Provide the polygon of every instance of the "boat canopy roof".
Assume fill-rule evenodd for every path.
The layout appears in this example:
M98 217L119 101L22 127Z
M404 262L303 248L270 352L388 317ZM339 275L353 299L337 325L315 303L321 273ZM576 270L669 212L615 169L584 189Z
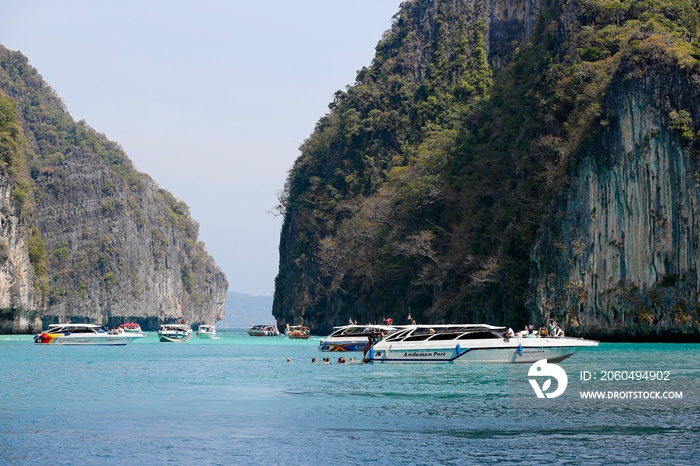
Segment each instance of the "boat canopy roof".
M329 336L338 336L367 335L374 333L391 333L403 327L399 326L377 325L372 324L362 325L352 324L354 325L349 325L333 327L333 331Z
M255 330L259 330L271 328L275 327L276 329L277 325L275 324L261 324L257 325L250 325L249 329Z
M190 326L187 324L165 324L161 325L161 330L181 330L179 331L189 330Z
M406 326L383 339L388 342L393 341L460 340L502 338L502 333L506 327L499 327L483 324L441 324L439 325L414 325Z

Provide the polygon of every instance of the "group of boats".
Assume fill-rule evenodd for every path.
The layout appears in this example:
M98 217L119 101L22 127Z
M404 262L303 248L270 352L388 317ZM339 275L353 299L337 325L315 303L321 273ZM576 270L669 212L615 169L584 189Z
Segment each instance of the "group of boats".
M70 323L68 324L51 324L46 331L34 336L34 342L38 344L122 346L138 339L147 337L138 323L125 323L114 329L107 330L96 324ZM160 342L184 342L189 340L194 332L190 325L183 323L173 324L163 324L157 332ZM216 327L212 325L200 325L196 333L197 337L203 339L216 339Z
M251 336L271 336L275 337L281 335L276 324L269 324L253 325L251 324L246 332ZM309 327L305 326L291 326L287 324L285 331L285 336L291 339L309 339L311 335Z
M354 324L334 328L333 332L319 343L319 350L326 352L363 352L363 361L377 363L403 362L496 363L532 363L546 358L550 362L559 362L573 355L578 348L598 346L598 341L579 338L529 335L507 333L506 328L482 324L410 325L401 326L385 325L360 325ZM36 344L84 345L125 345L135 340L146 337L137 323L126 323L109 331L95 324L51 324L45 332L33 336ZM194 332L189 325L183 322L174 324L163 324L157 333L160 342L183 342L189 340ZM279 336L280 332L276 325L251 325L246 332L252 336ZM285 335L291 339L307 339L311 336L308 326L286 326ZM216 338L216 328L212 325L200 325L196 334L198 338Z
M552 362L559 362L573 355L578 348L597 346L599 342L580 338L539 336L534 334L507 335L507 328L481 324L409 325L364 325L352 324L334 328L332 333L320 341L319 350L326 352L363 352L363 361L378 363L403 362L498 363L533 363L542 359ZM251 325L247 333L252 336L280 336L277 325ZM290 338L308 339L310 335L308 327L287 325L285 334Z
M476 324L414 325L401 326L363 325L351 325L336 327L331 334L320 342L320 350L333 352L360 351L364 353L363 361L378 363L403 362L498 363L532 363L546 358L550 362L559 362L573 355L578 348L597 346L599 342L582 338L515 335L508 336L505 327Z

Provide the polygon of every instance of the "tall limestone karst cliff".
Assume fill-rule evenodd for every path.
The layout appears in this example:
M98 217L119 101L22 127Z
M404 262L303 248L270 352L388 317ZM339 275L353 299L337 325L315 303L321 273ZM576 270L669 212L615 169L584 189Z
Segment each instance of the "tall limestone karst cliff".
M404 2L377 47L373 64L359 71L354 85L336 93L328 114L321 118L289 174L279 208L285 213L273 314L283 322L305 322L321 332L352 319L376 323L386 316L402 323L409 314L420 322L482 322L517 326L555 318L574 334L619 338L699 338L698 220L700 121L697 94L700 81L700 17L697 2L681 0L636 0L500 1L429 0Z
M2 121L3 166L0 170L0 194L3 200L0 219L2 225L0 287L0 331L31 332L50 322L71 320L113 326L134 319L145 329L155 329L160 323L183 319L191 323L216 321L223 318L228 284L224 275L198 240L198 225L190 217L188 207L161 188L148 176L135 170L121 148L85 124L72 119L61 102L23 55L0 46L0 101L3 110Z

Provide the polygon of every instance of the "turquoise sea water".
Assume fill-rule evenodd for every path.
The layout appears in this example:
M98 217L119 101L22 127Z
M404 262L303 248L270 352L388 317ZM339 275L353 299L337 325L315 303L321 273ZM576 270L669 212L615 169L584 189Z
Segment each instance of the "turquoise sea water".
M700 455L700 344L606 344L580 351L559 365L568 375L568 389L558 398L538 399L529 382L529 365L411 364L335 364L311 364L311 359L330 355L318 351L319 337L308 341L250 337L244 333L220 332L220 340L170 344L157 342L155 334L124 347L68 347L33 344L31 336L0 336L0 464L216 464L349 465L478 464L698 464ZM642 376L645 371L668 371L668 380L615 380L615 370ZM581 399L581 391L623 392L625 399ZM642 398L670 392L683 398L663 399ZM591 372L591 380L581 380L581 371ZM602 373L609 371L612 381L600 380Z

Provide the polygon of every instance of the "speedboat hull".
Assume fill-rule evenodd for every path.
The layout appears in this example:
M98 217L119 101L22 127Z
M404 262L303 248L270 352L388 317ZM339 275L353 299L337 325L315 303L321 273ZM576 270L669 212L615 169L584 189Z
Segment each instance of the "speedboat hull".
M485 340L475 340L458 343L450 342L424 342L420 345L399 342L391 343L379 342L368 351L366 361L383 363L394 362L470 363L533 363L542 359L546 359L551 362L559 362L573 355L577 348L597 346L598 342L587 340L571 338L556 338L528 339L512 338L501 341Z
M191 333L185 332L166 332L160 333L159 331L159 342L184 342L190 340Z
M137 339L145 337L145 335L126 335L122 334L118 335L101 334L89 335L59 334L42 333L35 338L35 343L40 344L69 345L77 345L84 346L88 345L109 346L123 346Z
M367 337L362 340L346 341L339 341L333 342L325 341L321 342L320 347L321 351L332 352L360 352L364 351L367 346L368 342Z

